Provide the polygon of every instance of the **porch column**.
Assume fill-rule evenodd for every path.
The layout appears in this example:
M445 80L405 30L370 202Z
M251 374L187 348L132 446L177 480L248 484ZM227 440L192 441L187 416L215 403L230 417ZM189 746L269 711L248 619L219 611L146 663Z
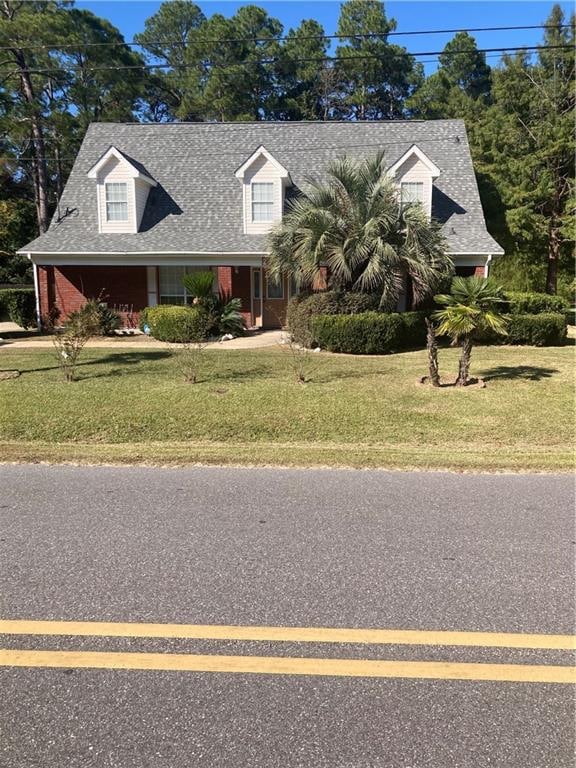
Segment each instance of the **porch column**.
M157 282L158 269L155 265L146 267L147 279L147 306L153 307L157 305L158 301L158 280Z

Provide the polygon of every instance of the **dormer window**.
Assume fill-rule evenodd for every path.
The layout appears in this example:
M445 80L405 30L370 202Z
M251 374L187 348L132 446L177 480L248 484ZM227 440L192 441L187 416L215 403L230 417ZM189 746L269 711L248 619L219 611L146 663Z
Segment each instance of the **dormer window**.
M410 204L417 204L415 203L424 204L424 182L401 182L400 187L400 195L401 207L403 208Z
M274 182L254 182L251 184L252 214L252 222L269 222L273 221L274 198Z
M433 182L440 174L440 170L427 155L414 144L387 170L395 181L398 187L401 208L417 203L421 204L427 216L431 218L432 208L432 198Z
M128 221L128 193L127 184L122 182L105 183L106 207L106 221Z
M274 222L281 221L283 213L285 190L292 183L288 171L261 145L235 172L236 177L242 182L243 216L243 232L250 234L263 234L269 231Z
M150 189L157 186L157 182L152 178L143 165L114 147L110 147L90 169L86 175L96 181L95 200L98 215L99 231L103 233L138 233L143 218Z

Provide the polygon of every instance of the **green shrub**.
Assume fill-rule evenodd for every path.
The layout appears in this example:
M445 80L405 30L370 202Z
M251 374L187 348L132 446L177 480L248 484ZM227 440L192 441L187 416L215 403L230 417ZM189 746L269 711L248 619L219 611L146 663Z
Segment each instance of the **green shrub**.
M158 340L173 343L186 343L204 340L209 334L210 319L206 312L197 307L187 307L179 305L161 305L147 308L145 315L152 336Z
M400 314L389 314L374 312L368 312L356 315L326 315L315 317L312 321L313 334L319 346L333 352L340 352L352 354L386 354L397 350L401 348L403 325Z
M514 345L553 346L563 345L567 334L567 329L565 315L558 313L542 313L540 314L511 314L508 319L508 335L502 339L502 343Z
M378 310L380 303L380 296L373 294L354 292L343 292L337 296L338 308L338 314L359 314L365 312Z
M379 297L373 294L367 294L352 292L325 291L311 294L299 294L289 302L287 312L287 325L295 342L308 347L315 346L317 340L313 337L311 320L315 317L321 315L353 315L369 311L377 311L379 304Z
M432 310L428 311L415 311L405 312L400 314L402 325L400 340L400 349L414 349L426 347L427 330L425 318L431 314Z
M30 288L23 288L21 289L4 289L0 290L0 320L8 320L24 328L33 328L36 324L36 306L34 289Z
M563 297L556 295L550 295L545 293L525 292L504 292L507 305L504 309L512 314L527 314L534 315L542 313L561 313L566 312L569 308L569 304Z
M287 310L287 325L295 342L307 347L316 346L316 340L312 331L311 321L315 316L338 314L339 306L337 295L333 292L321 292L310 294L299 294L290 300Z

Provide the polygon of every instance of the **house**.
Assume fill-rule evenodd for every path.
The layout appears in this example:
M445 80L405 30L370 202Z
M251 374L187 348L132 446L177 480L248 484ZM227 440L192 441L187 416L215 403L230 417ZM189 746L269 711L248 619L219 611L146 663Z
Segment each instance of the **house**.
M33 260L39 317L46 315L56 306L63 317L81 306L87 298L100 297L122 314L126 325L136 325L139 309L160 303L182 303L187 300L181 277L186 271L212 269L216 287L242 299L242 311L249 327L279 327L284 321L287 302L295 288L285 279L280 285L266 279L266 234L272 224L280 219L290 197L298 193L310 176L321 179L330 160L340 155L363 157L383 149L403 199L421 202L429 214L441 222L458 274L488 274L491 259L504 253L486 229L464 124L459 120L430 121L119 124L95 123L87 131L49 230L19 251Z

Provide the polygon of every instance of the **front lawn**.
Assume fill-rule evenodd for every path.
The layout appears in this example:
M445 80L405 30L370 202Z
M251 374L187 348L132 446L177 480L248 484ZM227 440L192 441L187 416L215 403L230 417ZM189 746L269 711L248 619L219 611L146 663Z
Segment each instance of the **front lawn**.
M185 383L168 351L85 350L76 383L64 384L52 350L0 350L0 369L20 369L21 377L0 381L0 461L60 461L169 464L209 463L412 468L470 470L569 470L573 463L573 398L571 348L486 347L474 349L472 374L486 378L488 387L437 390L416 384L419 376L426 373L426 355L423 351L373 358L315 354L312 381L302 386L295 381L285 352L278 350L205 352L212 370L209 376L196 385ZM441 360L444 376L453 378L457 368L458 350L442 350Z

